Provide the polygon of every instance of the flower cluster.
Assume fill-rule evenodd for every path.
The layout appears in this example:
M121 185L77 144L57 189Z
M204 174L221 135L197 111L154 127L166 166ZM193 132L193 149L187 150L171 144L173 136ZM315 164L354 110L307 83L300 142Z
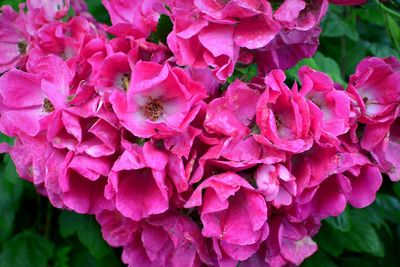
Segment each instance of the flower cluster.
M357 67L346 90L334 82L325 74L305 66L299 69L298 82L288 81L283 70L316 52L320 30L318 24L327 10L327 0L252 1L246 0L217 1L213 0L102 0L111 17L112 27L99 23L88 13L84 2L77 0L28 0L26 8L21 4L19 14L6 5L0 9L0 73L0 132L16 138L12 147L1 144L1 151L10 153L20 176L33 183L41 194L46 195L54 206L96 216L106 241L112 246L123 247L122 260L130 266L238 266L277 266L298 265L318 249L311 237L317 233L322 219L340 215L348 203L359 209L371 204L382 182L382 172L395 181L400 180L400 62L394 58L365 58ZM258 75L248 83L238 79L229 84L222 84L233 72L237 61L243 64L258 63ZM149 35L156 30L160 14L171 17L173 28L165 44L152 42ZM69 8L74 10L75 16L66 18ZM339 4L353 4L349 1L335 1Z

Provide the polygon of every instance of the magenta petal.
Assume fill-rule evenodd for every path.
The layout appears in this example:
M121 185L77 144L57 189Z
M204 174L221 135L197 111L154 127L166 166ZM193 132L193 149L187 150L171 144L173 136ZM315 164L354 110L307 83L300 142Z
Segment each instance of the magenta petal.
M367 206L371 204L375 200L376 194L382 183L382 176L377 167L367 165L362 167L360 175L356 177L351 178L352 189L349 197L349 201L351 205L357 208L362 208Z

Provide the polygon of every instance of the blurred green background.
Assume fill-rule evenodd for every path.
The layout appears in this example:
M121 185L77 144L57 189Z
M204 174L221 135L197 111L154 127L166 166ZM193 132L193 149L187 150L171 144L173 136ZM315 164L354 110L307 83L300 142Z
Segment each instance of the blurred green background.
M53 208L46 198L40 196L31 184L18 178L13 164L8 155L0 155L0 267L43 267L48 266L61 267L122 266L120 259L121 250L109 248L102 238L99 227L92 216L81 215ZM396 267L400 265L400 184L391 182L386 178L374 204L367 208L359 210L348 207L341 216L324 221L320 233L315 237L320 249L316 254L304 262L303 266L321 266L325 267L346 266L375 266ZM305 59L286 73L294 81L298 67L305 64L327 73L337 82L345 86L349 76L354 70L357 63L366 56L395 56L399 58L400 46L400 1L372 2L360 7L345 7L331 6L329 11L322 24L323 32L321 36L319 52L312 59ZM105 23L109 22L109 18L100 0L88 0L89 11L100 21ZM254 65L246 68L238 67L234 76L246 80L255 70ZM0 5L10 4L17 9L19 0L0 0ZM0 141L12 143L12 139L0 135ZM160 32L157 40L164 40L165 33ZM160 22L169 23L165 18ZM158 27L162 30L170 27Z

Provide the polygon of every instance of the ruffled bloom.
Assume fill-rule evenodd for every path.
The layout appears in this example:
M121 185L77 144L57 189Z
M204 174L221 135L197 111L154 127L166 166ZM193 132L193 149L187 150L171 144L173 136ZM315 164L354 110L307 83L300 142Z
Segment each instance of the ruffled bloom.
M146 223L142 223L137 231L131 234L130 238L123 251L122 260L129 266L134 266L138 264L142 266L169 266L178 267L183 266L194 267L198 267L205 263L210 264L209 252L207 250L205 240L201 235L200 230L196 224L188 218L172 212L171 213L149 219Z
M392 181L400 181L400 157L399 150L400 142L399 144L400 136L399 137L400 130L400 120L398 116L395 121L387 123L375 124L366 125L364 129L363 135L361 141L361 147L367 151L369 151L373 157L377 162L382 172L387 173Z
M153 214L159 214L165 212L169 206L169 199L165 168L168 160L167 154L157 150L151 143L146 143L143 148L135 144L123 143L125 151L115 163L109 176L108 183L106 190L106 195L108 199L113 199L116 209L123 215L133 220L138 221Z
M267 87L257 103L257 124L260 129L262 136L268 140L260 139L263 142L270 142L278 148L286 151L298 153L308 150L311 146L313 142L311 131L311 116L310 109L304 97L297 92L297 85L295 84L291 91L284 82L286 78L284 72L277 70L271 72L265 80Z
M299 93L303 95L309 100L310 105L310 109L313 114L313 122L317 131L321 131L316 134L317 138L321 134L328 139L334 138L348 132L349 128L350 108L350 101L348 95L343 91L335 89L333 81L324 73L315 71L305 65L299 71L299 76L302 86Z
M35 68L35 73L30 73L17 70L12 70L4 74L0 81L0 93L3 99L2 105L3 107L2 115L15 125L18 130L33 137L47 127L49 120L56 113L65 108L67 105L69 93L69 83L72 78L72 73L68 66L60 58L53 56L48 56L40 60ZM52 74L57 72L57 75Z
M170 136L184 131L196 115L200 107L199 102L206 97L205 89L199 84L191 80L185 72L178 68L172 68L167 64L163 66L155 63L145 62L138 62L134 67L129 88L127 92L115 91L111 99L114 110L124 126L135 135L140 137L163 136Z
M146 37L150 34L150 32L155 30L157 25L158 19L161 12L165 12L165 8L163 5L163 1L157 0L144 1L136 0L127 2L123 0L102 0L102 2L109 14L113 25L109 30L111 32L117 35L122 35L131 34L137 38Z
M0 55L1 53L0 62L0 74L14 67L19 67L23 65L27 53L29 49L28 47L29 43L29 35L26 29L26 19L23 13L19 14L13 10L10 6L4 6L0 8Z
M391 120L396 116L395 111L398 106L398 103L400 99L400 89L397 85L400 79L400 63L395 57L383 59L372 57L362 60L357 66L356 71L350 78L348 90L356 99L361 109L362 115L359 120L361 123L376 123Z
M223 173L209 178L197 187L192 196L185 205L186 208L201 206L200 210L201 220L204 226L202 232L203 236L213 238L213 245L218 261L232 261L245 260L258 250L260 243L265 240L268 234L267 215L267 206L262 196L254 189L241 177L233 173ZM202 198L202 189L205 192Z

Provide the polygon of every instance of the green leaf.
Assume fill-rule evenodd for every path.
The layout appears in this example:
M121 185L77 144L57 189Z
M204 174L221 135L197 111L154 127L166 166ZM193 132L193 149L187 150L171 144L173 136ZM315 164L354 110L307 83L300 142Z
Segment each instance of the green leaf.
M86 251L78 251L72 255L71 263L70 267L83 267L81 266L88 267L117 267L122 266L120 259L117 258L114 253L111 253L105 257L98 259L94 258L91 254Z
M400 183L393 183L393 189L397 197L400 198Z
M92 216L84 215L77 214L72 212L63 211L59 218L60 232L61 236L65 238L69 237L76 233L80 241L89 251L94 257L99 258L103 257L110 253L111 249L104 240L101 233L100 228Z
M25 2L25 0L0 0L0 6L8 5L12 6L16 11L18 9L18 5L21 3Z
M318 245L319 249L321 249L333 256L337 257L343 253L343 247L341 243L340 236L344 233L336 230L328 224L323 224L320 231L316 236L315 238L314 238Z
M221 90L222 91L226 90L228 86L236 80L238 79L245 82L250 82L253 78L257 76L258 72L258 68L257 64L254 63L250 65L245 65L238 63L240 64L236 64L236 66L234 70L234 73L227 79L226 83L222 85Z
M1 133L0 134L0 143L6 142L7 143L11 145L14 143L14 138L8 137L8 136Z
M400 52L400 28L398 22L393 16L387 13L385 14L385 18L387 30L390 36L392 41L398 52ZM398 17L397 20L400 20Z
M366 22L377 25L382 26L384 26L384 20L382 11L378 4L374 2L369 2L369 3L362 6L357 10L355 10L356 13L359 18Z
M372 225L367 218L368 214L367 214L361 210L352 210L351 215L351 230L340 235L341 242L344 248L350 251L357 252L362 252L373 255L373 256L382 257L384 256L384 249L383 244L380 239L375 229Z
M361 45L367 49L372 53L372 55L379 57L385 57L392 56L399 57L399 53L389 45L386 44L374 43L367 41L361 41L360 44Z
M56 253L55 260L54 260L55 262L54 267L69 267L69 254L71 251L71 246L65 246L60 248L59 248Z
M101 233L100 228L96 221L95 221L93 217L85 216L86 219L81 227L78 231L78 237L82 244L87 247L89 251L93 256L97 258L101 258L105 256L111 252L111 249L104 240Z
M339 66L336 61L331 58L324 56L321 52L317 52L314 58L318 66L318 70L322 71L329 75L334 81L340 84L345 87L346 87L346 82L342 79L340 70Z
M339 266L342 267L365 267L369 267L386 266L384 265L379 265L377 260L375 259L377 258L365 257L357 257L351 256L353 257L347 257L339 259Z
M331 12L327 14L325 18L321 24L323 31L321 35L321 36L328 37L337 37L346 36L351 39L355 41L359 41L359 35L354 22L351 17L347 18L345 18L340 14L336 14Z
M0 267L9 267L13 266L18 267L44 267L48 266L48 260L52 257L54 248L52 243L46 239L32 232L24 232L15 236L9 241L3 244L3 248L0 255Z
M384 218L389 221L396 224L400 224L400 200L394 197L387 194L379 194L373 206L380 217Z
M8 238L12 232L14 225L14 221L17 210L18 209L23 189L23 182L18 176L15 170L14 164L9 156L6 154L3 158L3 164L0 168L0 242Z
M305 260L304 263L300 266L305 267L322 267L320 266L327 267L337 267L337 266L326 254L321 251L317 251L313 256Z
M173 29L173 25L170 18L167 16L163 14L161 14L159 19L158 22L156 32L152 33L152 38L156 43L161 42L165 44L167 43L167 37L172 30Z
M88 6L89 13L90 13L95 17L97 21L108 24L111 24L109 15L107 11L103 5L102 5L101 1L97 0L86 0L86 2Z
M326 220L332 227L340 231L345 232L346 232L350 230L351 222L351 218L350 213L348 208L347 207L343 213L336 217L331 217Z
M63 238L67 238L71 236L77 232L79 228L79 226L82 220L83 215L80 215L73 212L63 211L62 212L59 217L59 228L60 234Z
M342 78L339 66L336 61L331 58L325 56L321 53L317 51L313 58L307 58L300 61L297 65L290 69L286 71L286 75L293 80L297 80L298 75L298 71L301 67L305 65L310 67L316 70L321 71L325 73L329 76L336 82L340 84L345 87L348 87Z

